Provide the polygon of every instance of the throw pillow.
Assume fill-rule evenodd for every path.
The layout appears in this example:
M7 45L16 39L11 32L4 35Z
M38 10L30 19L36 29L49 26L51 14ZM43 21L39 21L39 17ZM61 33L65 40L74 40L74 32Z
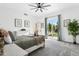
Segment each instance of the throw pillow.
M6 37L5 35L4 38L5 43L10 44L12 43L12 41L9 35Z

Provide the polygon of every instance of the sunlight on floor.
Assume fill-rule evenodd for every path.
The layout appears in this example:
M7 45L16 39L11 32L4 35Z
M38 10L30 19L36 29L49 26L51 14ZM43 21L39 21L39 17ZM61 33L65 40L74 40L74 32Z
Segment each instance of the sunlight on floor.
M47 36L49 37L46 39L51 40L58 40L58 37Z

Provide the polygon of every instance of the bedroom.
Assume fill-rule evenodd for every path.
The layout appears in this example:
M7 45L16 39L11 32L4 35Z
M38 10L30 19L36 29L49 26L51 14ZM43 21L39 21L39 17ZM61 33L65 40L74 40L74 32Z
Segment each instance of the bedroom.
M32 6L31 8L31 4L34 5L36 4L34 3L1 3L0 6L0 27L1 29L5 29L7 31L12 31L10 32L9 32L11 37L12 37L11 39L13 39L13 37L16 39L17 39L17 40L16 44L19 45L19 46L13 45L15 44L11 45L13 44L10 45L12 48L13 50L11 51L8 49L12 49L8 47L10 46L8 45L6 45L8 46L4 48L7 48L6 51L10 51L10 52L6 52L5 55L12 55L12 56L16 55L14 56L19 55L28 55L28 53L32 52L34 50L38 49L40 47L45 47L45 42L46 34L45 29L46 31L45 25L46 27L45 21L46 17L56 16L57 15L61 15L61 25L60 29L61 33L60 32L60 37L62 41L71 42L72 44L73 40L71 36L69 36L68 32L67 27L64 26L64 22L63 21L67 19L74 19L74 18L78 19L79 18L78 14L79 16L78 12L79 8L78 9L79 5L78 3L74 4L70 3L65 3L67 4L61 3L62 4L57 3L53 4L54 3L47 3L45 4L50 6L46 8L49 10L43 10L43 11L36 9L38 10L34 9L36 10L31 10ZM26 42L28 43L26 43L25 37L27 39L28 37L28 40L31 40L30 43ZM44 55L53 55L53 54L49 54L52 52L50 51L49 51L50 49L48 50L50 53L48 54L47 53ZM79 36L77 36L77 43L79 43ZM15 52L14 54L14 51L18 52L20 51L24 51L16 54ZM28 45L28 44L31 46L34 46L30 48L29 47L29 46L25 46L27 45ZM27 51L25 51L26 47L29 48ZM40 5L41 3L37 3L36 6L37 4ZM56 55L58 56L60 54L54 54ZM34 35L36 36L38 37L34 37ZM62 52L60 48L61 54ZM18 40L17 38L19 38L19 40ZM21 40L22 38L23 40L23 41ZM47 39L46 42L48 42ZM10 44L11 42L11 41L9 42ZM69 50L67 51L66 49L67 53ZM59 53L59 52L60 51L56 52ZM45 3L42 3L42 5L43 4ZM21 48L19 47L20 46L21 46ZM72 8L72 12L71 10ZM69 53L68 55L70 55ZM13 32L13 35L12 34ZM20 43L17 43L18 42ZM51 49L52 50L52 47ZM41 53L40 54L41 56Z

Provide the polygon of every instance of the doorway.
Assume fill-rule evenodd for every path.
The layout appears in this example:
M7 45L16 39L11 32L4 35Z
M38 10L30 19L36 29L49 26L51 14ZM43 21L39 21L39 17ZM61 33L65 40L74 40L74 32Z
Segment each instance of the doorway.
M60 21L60 15L56 15L58 16L54 16L45 18L45 34L46 38L51 39L57 40L61 40L61 34Z

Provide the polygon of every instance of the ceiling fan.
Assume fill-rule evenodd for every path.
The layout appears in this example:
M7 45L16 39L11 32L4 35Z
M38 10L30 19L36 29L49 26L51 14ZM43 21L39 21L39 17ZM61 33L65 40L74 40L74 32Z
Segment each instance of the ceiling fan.
M46 6L47 7L50 7L51 5L44 3L34 3L34 5L30 4L28 5L34 8L31 8L31 10L35 10L35 12L39 11L39 9L42 13L44 11L42 10L47 10Z

